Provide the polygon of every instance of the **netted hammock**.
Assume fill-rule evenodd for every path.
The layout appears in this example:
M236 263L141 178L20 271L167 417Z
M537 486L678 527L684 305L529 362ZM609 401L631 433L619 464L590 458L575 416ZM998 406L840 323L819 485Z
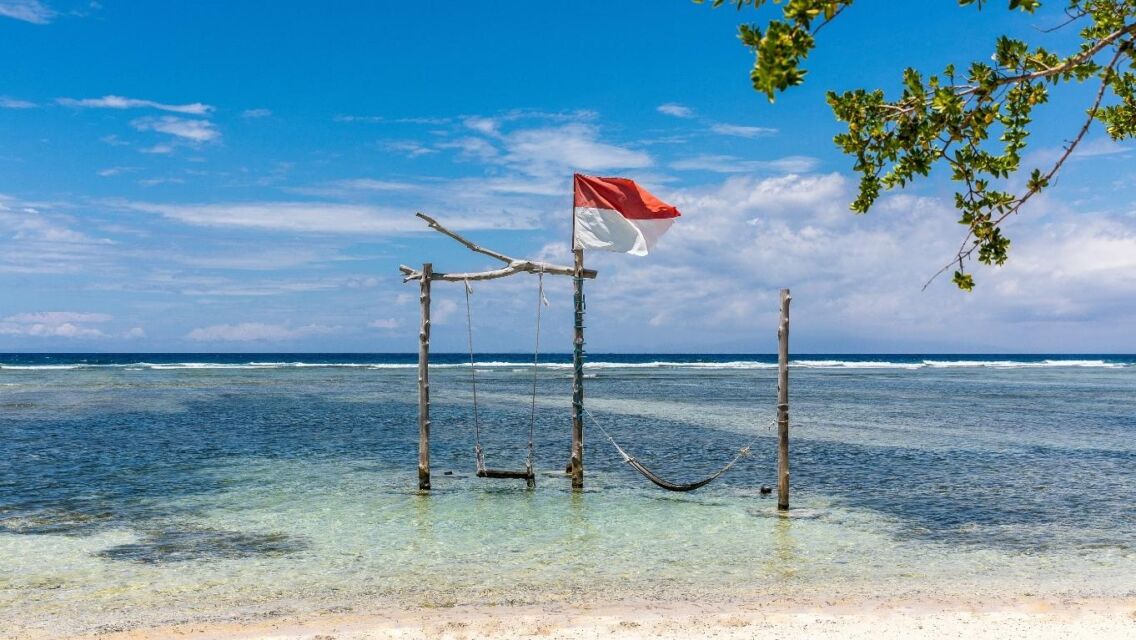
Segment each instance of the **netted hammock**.
M696 490L713 482L723 475L738 462L741 458L749 456L752 442L738 450L737 454L725 465L710 476L691 483L673 483L659 476L644 465L637 459L626 452L614 439L601 423L595 419L591 412L585 409L586 414L592 423L598 427L621 455L625 462L654 484L666 490L676 492L686 492Z

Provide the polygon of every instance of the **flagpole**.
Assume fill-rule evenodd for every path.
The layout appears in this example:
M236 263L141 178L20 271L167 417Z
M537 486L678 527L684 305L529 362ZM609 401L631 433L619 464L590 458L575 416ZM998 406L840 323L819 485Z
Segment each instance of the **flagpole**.
M574 257L574 321L573 366L572 429L572 445L569 467L572 489L578 490L583 488L583 399L584 323L585 301L583 289L583 280L584 262L583 249L576 247L575 191L576 175L573 179L572 222L572 242L571 247Z

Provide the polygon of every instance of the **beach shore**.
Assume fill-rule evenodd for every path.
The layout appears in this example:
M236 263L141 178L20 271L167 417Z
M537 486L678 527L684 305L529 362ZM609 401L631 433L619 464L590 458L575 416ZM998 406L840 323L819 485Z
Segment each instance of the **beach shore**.
M420 608L359 614L329 613L317 615L179 624L170 626L104 632L72 638L108 640L143 640L190 637L203 640L277 639L282 640L358 640L374 638L500 639L543 638L567 639L622 638L839 638L862 639L895 638L1028 638L1032 640L1080 638L1105 639L1136 638L1136 597L1092 599L1070 598L955 600L875 600L808 602L788 600L708 606L686 603L649 603L586 607L553 606Z

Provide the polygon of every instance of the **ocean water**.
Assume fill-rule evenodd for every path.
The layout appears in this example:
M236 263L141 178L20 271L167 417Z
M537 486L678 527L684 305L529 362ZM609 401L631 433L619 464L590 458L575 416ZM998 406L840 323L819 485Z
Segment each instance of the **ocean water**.
M432 371L433 492L417 492L416 374L413 355L319 355L0 355L0 636L54 635L233 617L482 604L695 600L700 602L868 594L1131 595L1136 592L1136 356L796 356L791 370L793 510L784 518L758 489L776 481L775 358L767 356L589 355L585 404L621 446L668 480L683 482L709 475L749 442L753 451L716 483L690 495L662 492L628 467L594 423L586 427L586 491L572 493L563 472L570 444L570 369L567 355L553 356L536 370L535 437L537 488L529 492L522 482L475 478L469 367L460 355L435 355ZM523 467L531 418L533 368L525 355L489 354L476 357L482 441L490 467Z

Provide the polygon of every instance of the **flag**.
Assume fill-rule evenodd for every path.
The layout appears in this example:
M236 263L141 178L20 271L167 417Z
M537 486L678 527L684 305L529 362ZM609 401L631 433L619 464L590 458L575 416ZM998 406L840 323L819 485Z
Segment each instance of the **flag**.
M623 178L602 178L574 174L574 249L596 249L640 255L647 255L680 214L676 208L658 199L631 180Z

